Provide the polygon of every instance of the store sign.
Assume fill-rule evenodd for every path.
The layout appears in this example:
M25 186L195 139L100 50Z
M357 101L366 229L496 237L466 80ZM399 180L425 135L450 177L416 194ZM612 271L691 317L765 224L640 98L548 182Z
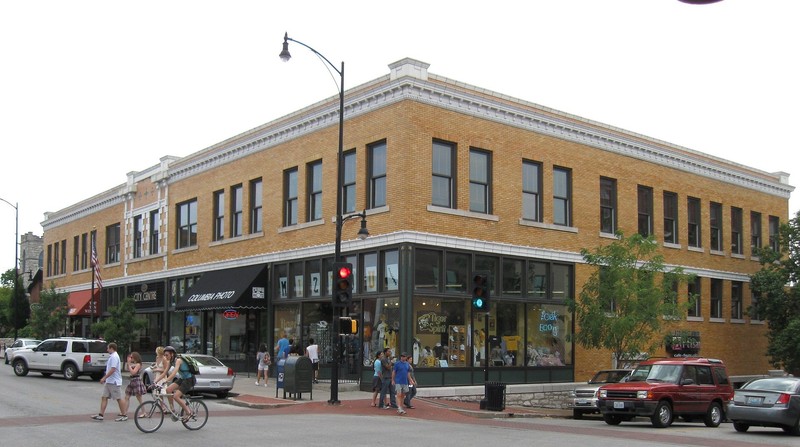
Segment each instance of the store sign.
M446 324L447 318L446 316L437 314L433 312L422 311L417 314L417 333L426 334L438 334L446 332Z
M697 331L673 331L667 338L665 345L667 352L674 357L687 357L699 355L701 346L700 341L700 333Z
M239 317L239 313L237 310L233 309L229 309L223 312L223 318L227 319L228 320L235 320Z

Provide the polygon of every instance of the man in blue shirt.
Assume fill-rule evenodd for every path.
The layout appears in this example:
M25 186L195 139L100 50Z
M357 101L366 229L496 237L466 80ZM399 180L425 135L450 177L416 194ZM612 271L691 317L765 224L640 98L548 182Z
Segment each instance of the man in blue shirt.
M286 337L285 332L282 337L278 341L276 345L275 352L277 360L282 358L285 359L288 355L290 344L289 340Z
M401 354L399 361L394 364L392 372L392 384L397 395L396 399L398 407L398 414L403 415L407 413L403 408L404 395L409 392L409 365L407 361L408 356L405 352Z

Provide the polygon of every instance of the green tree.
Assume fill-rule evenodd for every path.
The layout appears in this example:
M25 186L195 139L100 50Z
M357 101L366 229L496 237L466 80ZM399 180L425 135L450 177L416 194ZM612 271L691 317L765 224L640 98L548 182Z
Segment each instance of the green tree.
M619 231L614 242L590 251L582 248L581 253L587 264L595 268L576 300L568 300L569 310L575 313L577 328L573 340L586 349L605 349L611 351L616 359L635 358L644 353L651 353L664 342L667 330L676 322L684 317L690 303L679 303L676 284L688 282L692 277L679 268L666 270L663 257L657 251L659 246L652 237L645 238L638 234L627 238Z
M761 269L751 276L751 289L758 297L755 305L749 310L768 323L768 344L767 353L771 364L797 376L800 372L800 298L800 291L797 286L800 276L800 211L794 218L781 226L779 234L779 251L767 247L757 250Z
M66 325L69 308L68 301L68 293L60 292L56 291L55 285L51 283L50 288L41 292L39 305L33 306L29 327L36 338L43 339L57 336L63 333Z
M133 298L129 297L120 301L119 305L109 308L110 316L93 325L93 331L107 341L117 343L120 354L120 358L124 359L126 354L130 352L131 344L139 338L140 331L147 328L147 320L136 316L135 307Z
M25 292L21 278L14 269L10 269L3 273L0 279L3 289L8 290L8 304L3 309L7 321L9 326L8 333L16 336L17 330L26 326L30 317L30 304ZM14 293L15 289L17 294L14 300Z

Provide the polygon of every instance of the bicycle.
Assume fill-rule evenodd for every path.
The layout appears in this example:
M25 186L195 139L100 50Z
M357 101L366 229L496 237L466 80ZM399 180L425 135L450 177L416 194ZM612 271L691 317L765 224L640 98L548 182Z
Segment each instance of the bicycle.
M150 387L150 389L154 400L145 401L137 407L134 417L135 424L139 430L145 433L152 433L158 430L162 425L166 414L175 422L180 421L188 430L199 430L205 425L208 419L208 409L206 404L201 400L187 395L183 397L193 416L184 421L184 410L180 408L180 415L171 410L167 398L173 395L165 393L165 387L156 385Z

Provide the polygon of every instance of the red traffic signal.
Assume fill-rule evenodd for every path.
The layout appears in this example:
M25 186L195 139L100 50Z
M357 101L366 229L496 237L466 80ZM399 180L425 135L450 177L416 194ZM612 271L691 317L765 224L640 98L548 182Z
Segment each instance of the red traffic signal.
M339 262L333 265L334 278L333 297L333 307L348 307L352 301L353 283L353 273L352 264Z

